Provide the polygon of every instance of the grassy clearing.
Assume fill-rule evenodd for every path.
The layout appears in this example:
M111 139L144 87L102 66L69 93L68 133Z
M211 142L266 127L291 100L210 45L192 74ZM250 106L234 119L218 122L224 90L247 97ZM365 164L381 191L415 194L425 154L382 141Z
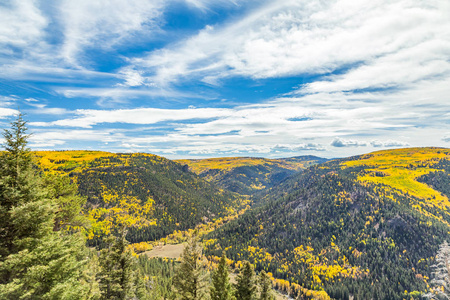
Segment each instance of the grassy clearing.
M144 252L143 254L144 254L151 258L156 257L167 258L171 258L178 259L181 255L182 252L184 248L185 243L181 243L183 244L170 244L158 246L155 246L152 250Z

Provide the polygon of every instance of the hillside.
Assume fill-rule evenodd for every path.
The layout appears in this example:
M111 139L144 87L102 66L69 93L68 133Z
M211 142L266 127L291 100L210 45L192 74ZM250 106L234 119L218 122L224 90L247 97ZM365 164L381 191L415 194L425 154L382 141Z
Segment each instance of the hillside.
M434 148L411 148L376 152L360 156L332 161L315 166L273 188L263 201L263 206L247 212L237 220L230 223L210 234L207 242L209 255L217 256L225 249L228 256L236 261L247 259L254 263L259 270L265 269L277 279L277 287L295 296L308 293L304 290L324 290L331 298L348 299L351 294L356 299L418 299L420 294L428 290L432 276L430 267L441 244L449 238L450 228L449 200L450 150Z
M117 154L93 151L48 151L35 153L40 165L46 173L58 173L67 174L78 186L80 194L87 197L87 205L86 210L93 222L93 230L99 234L114 230L118 221L131 225L135 224L137 215L149 221L129 231L128 238L131 242L137 242L158 239L171 233L175 230L183 230L194 227L198 224L206 222L232 214L246 205L246 201L240 196L221 190L188 170L180 164L158 156L149 154ZM111 220L111 215L118 216L115 220Z
M274 159L243 157L232 157L203 159L181 160L176 160L181 164L187 165L191 171L212 182L225 189L244 195L250 195L257 191L275 186L290 176L312 165L324 162L328 160L314 156L300 156L290 158Z

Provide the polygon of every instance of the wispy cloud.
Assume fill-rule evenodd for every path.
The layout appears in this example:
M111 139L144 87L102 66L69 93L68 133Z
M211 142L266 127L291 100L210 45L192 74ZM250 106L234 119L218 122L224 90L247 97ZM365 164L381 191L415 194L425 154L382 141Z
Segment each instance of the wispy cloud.
M55 129L51 130L36 130L30 139L30 145L33 149L52 148L54 149L58 146L62 146L66 149L68 142L76 141L75 145L80 142L94 142L101 141L101 144L112 142L118 142L125 137L119 132L115 132L114 130L68 130Z
M39 43L43 38L45 34L44 29L48 26L49 20L43 15L38 7L37 1L31 0L24 0L22 1L7 1L0 4L0 55L5 54L15 56L15 52L19 51L25 47Z
M342 1L331 2L281 1L264 5L258 10L252 12L239 22L217 28L208 26L197 35L164 49L153 52L147 57L133 60L135 66L139 65L158 82L172 82L182 78L195 76L206 81L234 75L262 78L289 76L299 74L325 74L344 67L351 67L352 71L349 76L363 75L359 84L350 79L348 89L361 88L361 85L371 86L367 73L386 79L378 84L389 86L396 83L389 80L398 80L412 67L421 67L415 75L408 73L409 81L448 71L446 59L449 50L448 37L450 30L444 29L441 24L450 24L449 4L444 1L432 1L425 4L420 1ZM321 85L314 85L308 88L316 92ZM394 74L395 78L389 78L398 67L404 67Z
M133 34L141 34L145 31L147 36L152 34L152 30L157 30L158 26L157 20L163 11L164 1L146 1L132 0L133 1L108 0L92 1L84 0L78 1L64 1L60 6L59 20L62 24L63 28L64 40L61 53L65 60L75 65L79 65L78 56L83 54L82 51L88 47L103 48L108 48L124 42Z
M374 140L369 143L374 147L383 147L387 148L398 147L405 147L410 146L409 143L408 143L401 141L399 141L389 140L385 141Z
M149 108L144 108L142 109L131 109L109 110L78 110L75 112L78 117L50 122L32 122L31 125L36 126L62 126L75 127L90 128L94 125L105 123L117 123L140 124L152 124L164 121L168 121L198 119L208 119L220 117L230 113L225 109L215 109L211 108L197 109L184 109L176 110Z

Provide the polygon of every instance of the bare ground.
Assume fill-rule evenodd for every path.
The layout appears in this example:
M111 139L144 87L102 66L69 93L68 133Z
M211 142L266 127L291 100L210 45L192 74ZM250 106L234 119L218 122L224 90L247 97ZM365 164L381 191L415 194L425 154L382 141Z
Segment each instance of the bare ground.
M144 254L150 257L158 257L175 258L175 259L179 258L182 252L184 247L184 243L180 244L178 244L174 245L170 244L158 246L155 246L152 250L144 252Z

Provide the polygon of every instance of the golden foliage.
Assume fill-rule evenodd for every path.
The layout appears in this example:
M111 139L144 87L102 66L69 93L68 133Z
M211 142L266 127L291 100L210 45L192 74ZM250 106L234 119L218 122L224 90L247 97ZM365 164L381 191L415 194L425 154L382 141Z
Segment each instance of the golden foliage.
M34 152L34 153L41 168L48 172L56 172L65 173L67 169L71 169L73 171L81 171L82 168L87 166L87 163L94 160L98 158L103 158L110 157L114 155L113 153L97 151L91 151L81 150L79 151L38 151Z
M288 169L297 171L305 168L306 167L304 162L300 163L295 161L285 161L273 159L260 158L240 157L227 157L223 158L219 158L184 160L175 160L179 163L183 164L187 164L194 173L200 174L205 171L213 169L218 170L225 171L229 171L236 168L246 166L256 166L260 165L279 166Z
M140 200L133 196L120 196L116 194L104 192L103 195L110 207L108 208L100 207L91 209L88 216L92 224L89 235L90 239L96 234L110 234L112 230L119 228L142 227L150 226L156 224L155 220L151 219L151 217L153 210L153 199L149 198L144 204Z
M391 191L395 191L405 195L408 194L425 200L441 208L445 209L450 206L450 202L448 198L424 183L418 182L416 179L421 176L438 170L433 168L441 159L450 159L450 150L442 148L405 148L407 149L388 150L375 152L361 156L358 160L353 160L342 163L342 168L357 167L365 167L364 171L358 172L358 180L363 183L382 184Z

